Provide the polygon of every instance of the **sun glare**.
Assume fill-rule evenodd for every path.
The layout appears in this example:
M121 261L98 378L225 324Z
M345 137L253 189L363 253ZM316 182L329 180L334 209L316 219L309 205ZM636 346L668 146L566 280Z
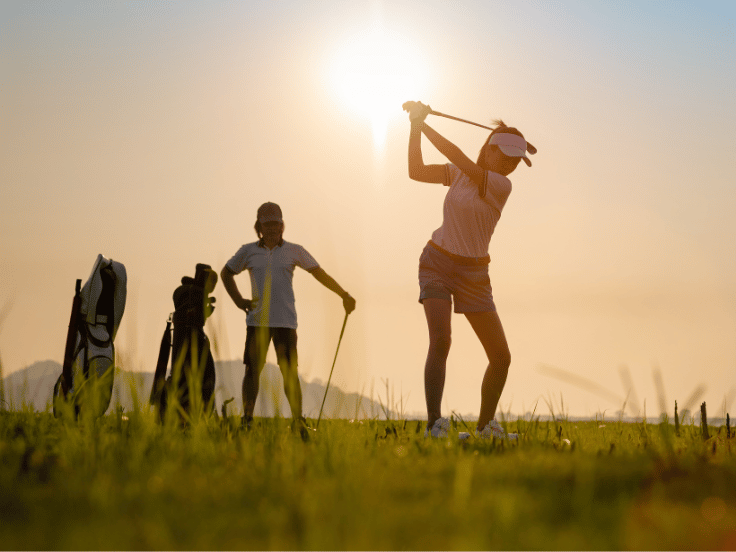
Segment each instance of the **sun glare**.
M340 100L358 116L370 119L372 127L374 146L381 151L385 143L389 118L400 113L402 102L415 99L423 88L424 74L421 57L406 40L389 34L380 27L356 36L341 47L332 66L331 79L333 88Z

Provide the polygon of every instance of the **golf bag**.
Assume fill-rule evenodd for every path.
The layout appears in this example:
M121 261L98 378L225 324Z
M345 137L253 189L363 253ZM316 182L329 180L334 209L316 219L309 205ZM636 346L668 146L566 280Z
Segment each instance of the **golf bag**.
M54 416L61 416L62 401L69 401L73 405L75 417L83 410L95 417L102 416L109 406L114 382L115 352L113 343L125 309L127 286L127 274L123 264L108 259L99 254L95 262L90 277L82 288L81 279L77 279L65 350L62 372L54 387L52 400Z
M206 413L214 410L214 396L216 375L214 361L210 348L210 342L204 331L204 323L214 310L215 297L209 297L217 283L218 277L208 264L197 264L194 278L186 276L182 278L180 286L174 291L173 298L175 309L168 321L163 335L150 398L150 403L159 410L159 418L163 421L169 401L175 397L183 413L190 414L196 398ZM172 360L170 375L166 378L170 355Z

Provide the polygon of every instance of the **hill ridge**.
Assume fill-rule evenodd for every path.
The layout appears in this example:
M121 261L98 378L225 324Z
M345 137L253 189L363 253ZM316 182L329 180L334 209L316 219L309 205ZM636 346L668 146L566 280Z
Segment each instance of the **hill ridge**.
M32 406L35 411L50 410L53 387L62 370L61 364L52 360L37 361L3 378L5 407L11 410L23 409ZM373 400L356 392L345 392L332 382L326 399L323 414L324 418L385 418L383 407L378 400ZM256 405L255 415L266 417L290 417L291 413L283 388L283 382L278 365L267 363L261 375L259 396ZM134 410L136 402L143 408L147 404L153 380L153 372L136 372L119 370L116 374L109 413L118 403L128 411ZM241 386L244 368L241 360L216 361L216 375L215 406L219 411L224 401L233 397L233 402L228 405L228 413L233 414L242 412L242 395ZM326 387L319 378L308 382L300 376L303 399L303 414L309 418L317 418ZM389 415L395 419L397 413L390 410Z

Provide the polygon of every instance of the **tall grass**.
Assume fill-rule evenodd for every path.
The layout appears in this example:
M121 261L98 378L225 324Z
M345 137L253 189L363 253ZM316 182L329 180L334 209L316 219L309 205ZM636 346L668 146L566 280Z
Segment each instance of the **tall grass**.
M657 425L648 423L645 416L634 423L606 419L605 413L588 422L570 420L563 397L545 399L550 416L543 421L536 405L528 417L515 419L507 412L500 414L506 429L520 434L519 442L473 439L461 442L456 435L473 427L454 412L450 438L439 440L423 438L423 422L407 421L402 392L397 399L388 379L369 418L360 420L357 400L353 420L324 419L307 443L291 430L288 419L276 418L256 418L251 430L244 432L238 416L210 415L182 416L174 403L164 425L130 379L135 407L129 413L114 404L109 415L55 418L48 412L37 413L26 403L17 411L0 411L0 541L4 549L661 549L736 549L736 463L733 452L735 441L720 427L705 441L692 415L675 432L665 414ZM274 404L282 396L272 387ZM337 404L333 416L347 409Z
M7 405L5 397L4 378L4 374L2 362L2 358L0 356L0 412L6 409ZM0 332L1 332L6 317L12 305L12 301L7 301L0 310Z
M9 412L0 413L0 541L5 549L406 549L581 549L668 548L733 549L736 537L735 441L718 431L704 442L696 425L682 425L680 438L666 424L630 423L602 420L576 423L560 417L542 422L534 413L528 420L506 421L509 430L521 433L521 442L471 440L459 443L454 429L447 440L424 439L421 425L395 416L387 420L324 420L306 444L289 429L289 420L257 418L251 431L243 432L238 417L200 416L183 427L172 423L161 425L145 403L139 409L125 413L120 410L98 419L54 419L49 413Z

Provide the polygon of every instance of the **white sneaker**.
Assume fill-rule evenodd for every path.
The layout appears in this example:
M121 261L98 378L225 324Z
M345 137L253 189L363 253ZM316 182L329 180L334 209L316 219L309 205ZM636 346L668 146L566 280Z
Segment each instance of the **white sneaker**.
M489 439L494 437L500 439L518 440L518 434L512 433L506 433L494 419L480 432L476 429L474 433L475 438L482 439ZM462 441L470 438L471 434L467 432L458 432L458 439Z
M434 423L431 429L425 427L424 437L430 436L436 438L447 437L450 423L448 418L438 418Z
M476 429L476 436L485 439L495 438L499 439L518 440L518 434L514 433L506 433L499 423L494 419L489 422L479 433Z

